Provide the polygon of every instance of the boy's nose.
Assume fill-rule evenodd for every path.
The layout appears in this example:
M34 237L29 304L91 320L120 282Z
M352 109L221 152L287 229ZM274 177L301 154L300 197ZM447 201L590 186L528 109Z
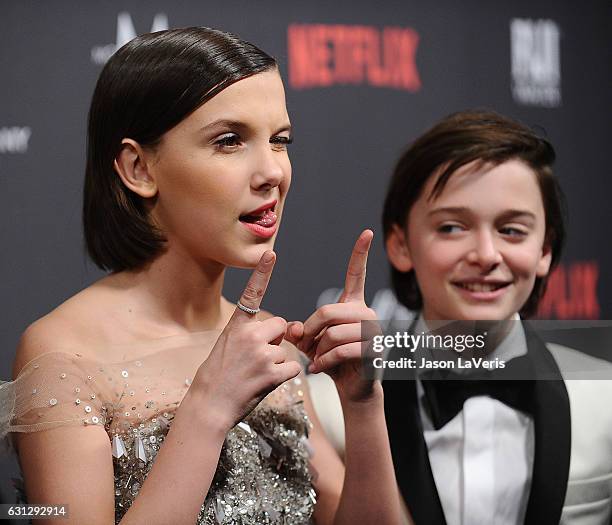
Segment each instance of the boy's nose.
M488 270L492 269L502 261L502 257L496 245L495 240L490 232L480 232L475 239L475 244L468 254L467 259L472 264L476 264Z

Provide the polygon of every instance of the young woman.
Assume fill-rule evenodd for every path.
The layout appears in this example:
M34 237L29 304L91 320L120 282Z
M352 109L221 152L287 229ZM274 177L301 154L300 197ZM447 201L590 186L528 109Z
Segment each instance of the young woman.
M386 432L380 383L363 380L359 373L360 320L374 317L363 301L365 265L371 238L369 230L360 235L351 258L342 302L317 312L303 325L258 311L276 259L272 249L292 176L287 147L292 138L282 82L275 61L256 47L218 30L190 27L139 36L115 53L102 71L91 103L84 202L85 239L93 261L111 273L30 326L22 337L14 367L14 381L2 386L3 397L14 406L4 431L12 432L24 476L27 501L68 506L69 517L56 523L94 524L267 523L397 523L398 498ZM291 339L314 358L314 371L328 371L336 382L347 422L346 470L324 436L313 410L295 348L284 340ZM237 305L222 297L224 273L227 266L255 269Z

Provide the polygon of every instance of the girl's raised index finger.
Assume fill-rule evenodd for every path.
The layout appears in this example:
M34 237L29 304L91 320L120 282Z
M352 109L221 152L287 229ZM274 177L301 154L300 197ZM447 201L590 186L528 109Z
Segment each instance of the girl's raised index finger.
M373 239L373 234L372 230L366 229L360 235L355 244L348 264L344 290L340 302L344 302L354 300L364 300L365 296L364 294L368 253Z
M239 300L240 304L247 309L256 311L259 310L261 304L271 277L276 258L275 252L268 250L262 256L250 277L244 290ZM255 315L242 309L237 306L229 323L249 321L254 319Z

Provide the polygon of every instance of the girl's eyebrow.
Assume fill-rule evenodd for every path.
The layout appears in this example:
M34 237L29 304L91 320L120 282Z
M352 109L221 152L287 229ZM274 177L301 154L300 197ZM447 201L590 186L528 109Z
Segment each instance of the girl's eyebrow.
M228 119L219 119L212 122L201 127L199 131L208 132L213 131L220 128L223 129L230 129L247 130L251 127L246 123L241 121ZM291 125L288 123L281 125L281 127L274 133L277 134L286 131L291 132Z
M206 132L220 128L226 128L243 129L248 128L248 125L243 122L235 120L223 119L219 119L212 122L201 127L200 130Z

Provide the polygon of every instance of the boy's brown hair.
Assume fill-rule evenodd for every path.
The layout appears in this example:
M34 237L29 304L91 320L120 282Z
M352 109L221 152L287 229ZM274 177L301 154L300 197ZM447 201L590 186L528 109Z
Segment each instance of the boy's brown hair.
M384 204L383 215L384 236L386 240L396 224L405 232L409 213L430 177L438 173L436 182L428 199L432 200L440 195L448 181L459 168L474 161L495 166L512 159L519 159L534 171L541 192L545 214L545 243L551 250L552 256L549 274L559 262L565 238L565 200L561 189L551 169L556 156L552 145L523 124L491 111L472 111L459 112L449 115L416 140L400 158L395 168ZM423 302L414 271L401 272L391 266L392 286L399 301L411 310L421 310ZM519 312L524 319L535 315L539 301L545 292L548 276L537 278L530 296Z

